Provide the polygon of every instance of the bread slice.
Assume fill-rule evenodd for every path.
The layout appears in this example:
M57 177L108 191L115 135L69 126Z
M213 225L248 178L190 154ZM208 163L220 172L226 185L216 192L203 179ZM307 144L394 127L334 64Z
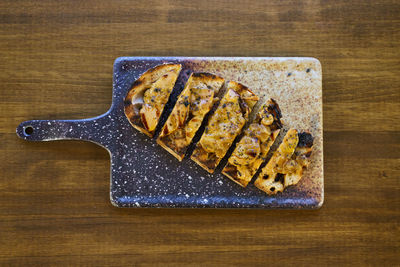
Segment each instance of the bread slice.
M214 103L217 99L216 95L217 95L224 84L224 79L215 75L207 73L192 73L187 82L184 89L179 96L177 102L162 129L160 135L156 142L173 155L180 161L183 159L189 145L201 125L203 120L206 115L212 108Z
M245 86L236 82L230 81L225 94L214 113L210 118L204 132L196 146L191 158L194 161L207 171L213 173L215 169L228 150L234 140L248 120L250 112L259 99L256 95Z
M243 136L236 146L228 161L222 171L223 174L243 187L246 187L262 163L264 161L271 147L279 133L282 126L281 120L282 115L279 106L274 99L269 99L260 108L254 120L245 131Z
M255 182L255 186L267 193L267 194L272 195L283 191L288 186L297 184L300 180L302 178L303 170L307 168L309 164L309 159L311 155L313 142L313 138L311 134L307 132L298 133L297 129L290 129L268 163L262 170Z
M168 100L181 70L181 64L163 64L150 69L141 75L140 78L135 81L125 98L124 103L124 111L126 116L133 127L152 138L162 112Z

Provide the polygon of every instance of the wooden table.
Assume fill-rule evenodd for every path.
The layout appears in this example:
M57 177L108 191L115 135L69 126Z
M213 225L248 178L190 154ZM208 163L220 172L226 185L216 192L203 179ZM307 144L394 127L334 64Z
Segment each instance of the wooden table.
M400 125L400 5L398 1L279 1L275 3L268 1L146 1L134 3L129 1L19 1L7 0L0 3L0 104L0 265L62 264L75 265L161 265L218 264L222 265L329 264L400 265ZM14 131L19 122L30 119L85 118L101 114L108 109L111 102L112 64L117 56L164 56L311 56L319 59L323 66L325 177L325 205L318 211L134 209L117 209L109 203L109 155L105 150L91 143L69 142L31 143L18 139Z

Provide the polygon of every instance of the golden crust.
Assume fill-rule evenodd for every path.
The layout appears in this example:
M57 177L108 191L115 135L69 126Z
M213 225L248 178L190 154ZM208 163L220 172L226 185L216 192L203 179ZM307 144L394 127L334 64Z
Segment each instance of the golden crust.
M127 94L124 100L124 112L129 121L132 126L141 132L151 137L154 135L154 128L149 132L149 128L140 111L144 104L143 96L146 91L155 83L159 80L167 76L169 76L168 84L166 84L166 99L168 100L170 94L175 84L177 78L181 69L181 64L162 64L148 70L139 77L133 84L131 88ZM164 108L165 103L161 103L156 115L156 123L158 123L159 118Z
M248 106L252 108L258 102L259 98L258 96L253 93L250 89L243 85L239 83L234 81L230 81L228 85L228 88L230 88L234 90L240 95L241 99L245 101Z
M233 181L237 183L243 187L246 187L264 160L267 153L279 134L280 130L281 129L278 129L271 133L271 137L267 143L265 143L266 151L265 156L263 156L259 155L259 156L256 160L253 165L249 166L250 172L251 174L247 176L245 175L244 177L240 177L238 171L239 173L238 167L232 164L228 161L222 171L222 175L223 174Z
M313 142L313 138L311 134L306 132L300 133L294 129L290 129L268 163L262 170L255 182L255 186L270 195L276 194L283 191L288 186L297 184L301 180L304 168L305 170L309 164L309 158L311 155Z
M194 136L206 115L211 109L216 99L216 95L218 94L224 83L224 79L215 75L208 73L192 73L187 82L184 89L179 96L177 102L162 129L160 135L157 139L157 143L173 155L181 162L184 157L187 149ZM204 104L202 112L199 112L198 100L196 103L194 95L205 101L209 104L204 107ZM198 94L202 90L207 92L207 96ZM193 109L196 109L198 113L194 113ZM184 120L180 120L183 116ZM171 129L172 125L174 125L173 129ZM190 129L190 134L188 131Z
M236 137L240 132L245 123L248 121L250 112L258 100L258 97L245 86L236 82L230 81L226 92L217 109L208 122L205 132L202 136L193 153L191 158L193 161L212 174ZM221 123L221 119L227 128L224 130L218 128ZM213 145L216 150L214 151L210 151ZM224 136L224 143L220 142ZM228 111L225 109L231 109Z
M182 161L184 157L185 154L179 153L169 146L159 138L157 138L156 142L162 147L166 150L176 158L180 161Z
M273 99L269 99L260 107L255 119L245 131L244 135L237 145L235 149L231 155L222 171L223 174L243 187L246 187L266 157L272 145L275 141L279 133L282 126L281 119L281 112L278 104ZM251 140L251 147L247 142L247 147L245 140Z
M235 165L233 165L229 163L227 163L221 173L223 174L234 182L243 187L245 187L248 185L249 181L239 178L237 172L238 171Z
M194 152L191 157L191 159L204 169L210 173L214 173L215 169L216 168L218 164L216 164L217 160L215 159L203 159L202 155L208 154L207 153L204 149L200 147L198 149L197 146Z
M151 138L153 137L154 133L148 131L144 128L140 126L135 124L130 120L129 119L130 124L136 129L146 135Z

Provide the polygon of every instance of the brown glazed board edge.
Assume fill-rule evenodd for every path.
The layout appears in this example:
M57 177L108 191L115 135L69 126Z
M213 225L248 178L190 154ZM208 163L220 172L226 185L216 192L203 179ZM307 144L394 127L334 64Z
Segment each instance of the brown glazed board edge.
M104 114L97 117L83 120L32 120L21 123L17 128L17 135L26 140L34 141L71 140L86 140L99 144L109 151L111 159L110 197L112 204L118 207L180 207L193 208L197 207L220 208L296 208L311 209L321 207L324 197L323 172L322 101L322 77L321 66L318 60L313 58L272 58L204 57L200 58L190 57L123 57L117 59L114 64L113 99L111 108ZM183 88L184 82L191 72L208 72L221 76L227 81L232 80L242 83L247 86L263 100L271 97L277 101L282 111L284 128L296 128L302 131L309 131L315 137L310 166L299 183L286 189L283 193L270 197L250 183L247 188L243 188L221 174L219 169L213 174L209 174L186 157L181 163L158 145L154 140L139 132L130 125L124 114L123 99L133 83L143 72L150 68L163 63L182 63L182 70L172 97L176 97Z

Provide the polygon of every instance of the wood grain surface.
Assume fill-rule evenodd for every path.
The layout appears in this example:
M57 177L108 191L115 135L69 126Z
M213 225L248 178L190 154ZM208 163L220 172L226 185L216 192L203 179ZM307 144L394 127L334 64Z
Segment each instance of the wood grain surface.
M387 266L400 265L400 53L400 1L135 1L24 1L2 0L0 8L0 265L174 265L372 265ZM74 119L91 117L105 112L111 104L112 64L117 56L311 56L319 59L323 67L325 203L319 211L309 211L134 209L117 209L109 203L109 155L105 150L91 143L62 141L32 143L19 140L14 131L19 122L30 119Z

